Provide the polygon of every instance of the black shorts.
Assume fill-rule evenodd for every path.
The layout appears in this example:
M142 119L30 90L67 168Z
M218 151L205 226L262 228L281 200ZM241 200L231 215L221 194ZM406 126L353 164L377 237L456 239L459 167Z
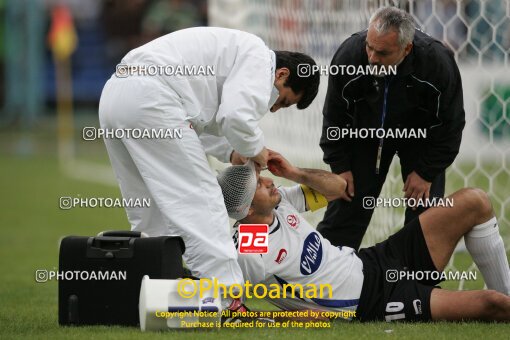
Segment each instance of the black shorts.
M397 279L401 272L436 271L423 235L422 229L418 218L416 218L386 240L371 247L360 250L358 254L363 263L364 280L356 317L361 321L391 321L395 320L408 321L431 321L430 302L431 291L441 280L431 280L427 281L407 280L408 276L404 276L402 280Z

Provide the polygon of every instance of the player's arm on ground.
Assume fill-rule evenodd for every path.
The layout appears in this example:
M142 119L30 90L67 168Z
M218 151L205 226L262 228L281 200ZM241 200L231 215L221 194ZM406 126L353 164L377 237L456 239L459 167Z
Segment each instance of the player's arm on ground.
M319 169L313 169L299 168L294 166L280 154L274 151L269 150L268 170L276 176L282 177L304 185L319 193L325 197L328 202L339 198L345 190L346 186L346 182L342 177L327 171Z

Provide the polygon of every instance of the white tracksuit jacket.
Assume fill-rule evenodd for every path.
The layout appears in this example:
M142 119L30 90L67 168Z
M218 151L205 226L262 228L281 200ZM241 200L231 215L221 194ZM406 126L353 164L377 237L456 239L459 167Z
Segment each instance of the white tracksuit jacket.
M215 277L225 284L242 283L242 273L236 260L237 256L231 237L228 217L219 185L207 162L206 152L227 163L233 149L248 157L258 154L264 146L263 134L257 123L277 99L278 93L274 87L275 55L261 39L251 34L235 30L210 27L199 27L179 31L163 36L129 52L121 61L122 67L156 65L212 67L214 74L202 75L133 74L123 78L113 75L104 87L99 106L100 127L109 129L130 128L151 129L158 128L181 129L183 138L157 139L104 139L123 197L151 198L151 208L126 208L132 229L146 232L150 235L180 235L187 245L184 259L195 276Z
M213 66L214 76L205 77L173 76L163 76L159 78L175 91L180 97L188 119L200 134L204 131L212 135L226 137L231 147L244 156L251 157L259 153L264 146L264 136L257 123L274 103L277 97L270 98L273 87L275 67L274 54L261 39L254 35L242 31L212 27L199 27L177 31L150 42L130 52L123 58L122 63L130 65L143 64ZM220 157L220 160L228 161L228 158Z

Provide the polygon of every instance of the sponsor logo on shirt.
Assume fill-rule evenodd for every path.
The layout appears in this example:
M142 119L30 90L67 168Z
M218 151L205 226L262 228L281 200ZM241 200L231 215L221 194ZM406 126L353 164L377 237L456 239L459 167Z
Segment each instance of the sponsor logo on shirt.
M277 257L275 261L278 265L279 264L286 258L287 254L287 253L286 249L282 248L279 252Z
M299 223L299 219L298 218L295 214L290 214L292 215L288 215L286 219L288 224L293 228L297 229Z
M268 251L268 232L269 228L267 224L240 224L238 230L238 241L239 245L238 250L240 254L266 254Z
M322 259L322 246L321 242L320 237L316 232L311 232L304 241L302 255L301 253L300 270L301 274L306 275L310 275L317 271L321 263Z

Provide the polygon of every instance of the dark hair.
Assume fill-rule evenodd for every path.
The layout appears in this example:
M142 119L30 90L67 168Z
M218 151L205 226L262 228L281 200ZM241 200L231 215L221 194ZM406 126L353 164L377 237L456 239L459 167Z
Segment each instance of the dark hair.
M308 72L305 74L300 74L301 71L298 72L298 66L302 64L308 64L310 68L314 65L316 65L315 61L309 56L305 54L297 52L281 51L274 51L276 58L276 69L287 67L290 71L289 77L288 77L284 86L289 87L297 94L302 93L302 98L297 104L297 109L304 109L308 107L317 95L320 81L320 74L317 72Z

